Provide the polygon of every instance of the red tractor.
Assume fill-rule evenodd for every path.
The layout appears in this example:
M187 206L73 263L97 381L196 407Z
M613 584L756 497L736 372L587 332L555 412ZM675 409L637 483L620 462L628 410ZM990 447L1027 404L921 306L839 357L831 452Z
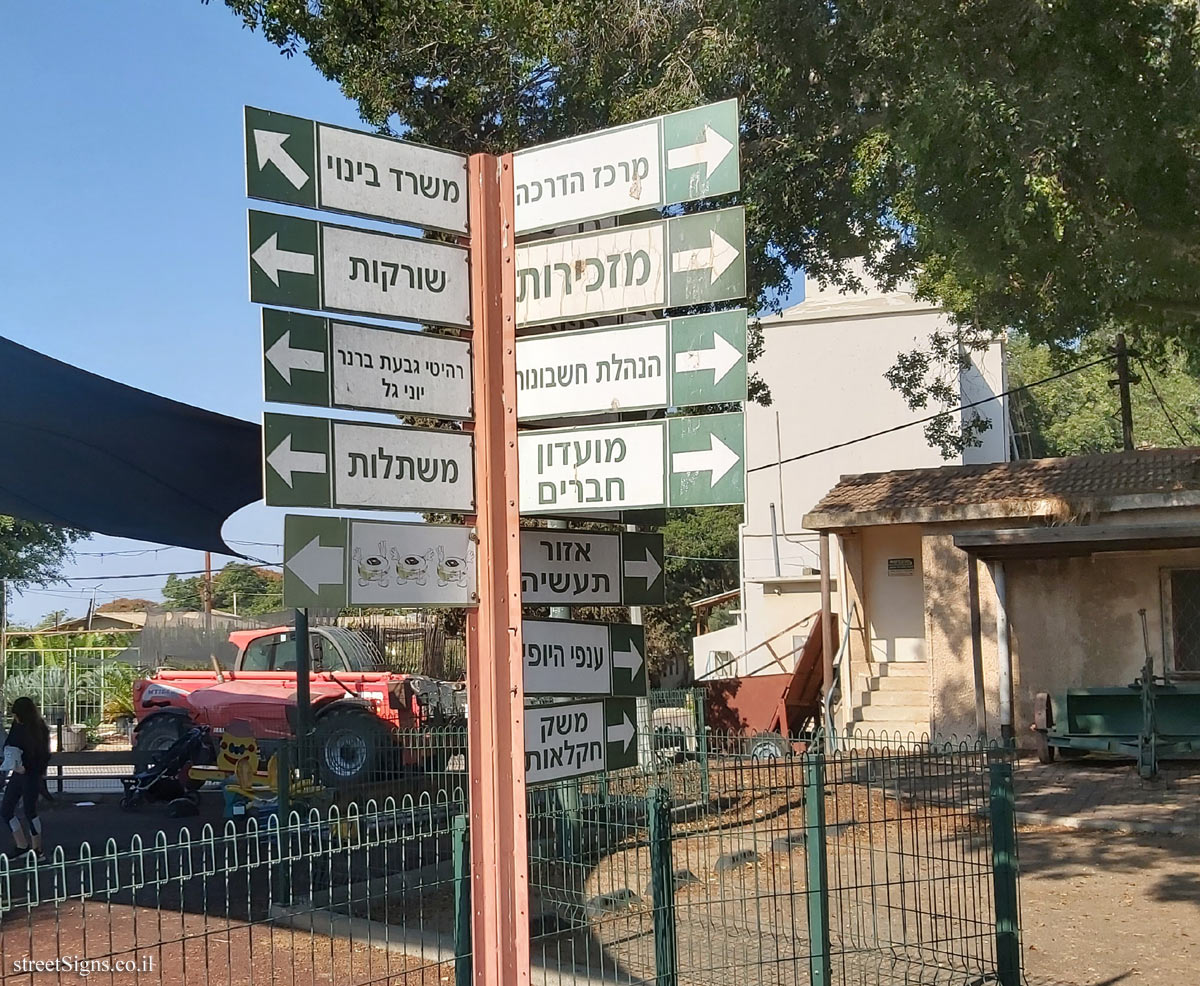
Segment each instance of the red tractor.
M465 687L423 676L391 672L371 638L361 631L327 626L310 628L310 694L316 753L322 783L334 787L359 784L402 768L442 769L447 755L446 743L432 743L431 729L463 723ZM265 755L296 734L296 647L293 627L231 632L238 653L232 670L162 670L134 684L133 697L137 720L134 750L149 755L166 749L192 725L206 725L216 737L232 724L248 729Z

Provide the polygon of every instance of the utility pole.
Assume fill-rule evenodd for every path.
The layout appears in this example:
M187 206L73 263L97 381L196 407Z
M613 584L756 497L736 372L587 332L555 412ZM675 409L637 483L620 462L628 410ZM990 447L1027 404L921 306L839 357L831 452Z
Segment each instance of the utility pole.
M1117 333L1114 346L1108 351L1116 358L1117 379L1108 381L1110 387L1117 387L1119 392L1122 430L1123 449L1130 452L1134 449L1132 412L1130 393L1130 383L1140 383L1140 377L1130 374L1128 361L1130 355L1137 356L1137 352L1128 350L1124 333Z

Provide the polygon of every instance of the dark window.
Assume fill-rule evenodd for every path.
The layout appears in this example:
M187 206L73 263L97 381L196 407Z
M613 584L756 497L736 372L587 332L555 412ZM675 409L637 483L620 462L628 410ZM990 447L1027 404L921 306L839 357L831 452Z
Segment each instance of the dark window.
M1200 673L1200 570L1177 570L1171 572L1171 597L1174 670L1178 672Z

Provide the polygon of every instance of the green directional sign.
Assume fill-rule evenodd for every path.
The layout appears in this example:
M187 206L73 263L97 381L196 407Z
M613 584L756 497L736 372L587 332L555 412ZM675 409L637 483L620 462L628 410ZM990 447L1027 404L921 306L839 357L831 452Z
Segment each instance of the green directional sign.
M650 223L619 227L565 237L545 239L517 246L517 325L552 324L592 316L679 307L743 299L746 293L744 210L740 207L705 212Z
M273 402L374 411L467 420L472 416L471 369L471 346L466 340L414 331L396 330L267 308L263 310L263 367L265 400Z
M553 228L611 216L656 209L666 205L721 195L740 189L738 102L725 101L514 152L513 166L515 183L515 224L517 233Z
M383 425L291 415L265 414L263 425L265 472L265 502L270 506L471 512L474 507L473 440L468 432Z
M747 313L743 308L723 312L570 332L550 332L517 340L517 410L520 421L620 411L741 402L747 397Z
M529 707L525 713L525 739L526 781L530 785L567 779L603 771L612 771L637 765L638 759L636 699L630 698L611 698L597 701Z
M583 513L638 507L677 507L743 503L745 498L745 445L743 416L740 412L564 429L519 432L518 438L520 510L523 514Z
M470 325L470 282L467 250L456 245L341 226L253 210L249 212L250 300L272 305L350 313L460 327Z
M467 198L466 159L463 155L378 135L323 124L307 119L246 106L245 113L245 136L247 195L254 198L408 224L454 233L467 232Z
M373 521L330 517L287 515L284 526L283 603L288 607L339 609L348 606L384 607L405 606L471 606L478 602L476 552L473 529L455 525Z

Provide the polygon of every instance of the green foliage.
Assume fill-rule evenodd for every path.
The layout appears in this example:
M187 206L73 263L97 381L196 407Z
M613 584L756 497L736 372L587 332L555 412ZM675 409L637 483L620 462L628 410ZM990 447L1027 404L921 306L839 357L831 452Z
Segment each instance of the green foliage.
M213 608L225 611L233 611L236 593L237 610L239 614L258 615L282 610L282 578L278 573L246 563L229 562L213 578ZM204 610L204 577L199 576L183 579L171 574L167 579L163 589L164 607L169 610Z
M11 588L20 589L29 585L45 585L53 581L61 572L62 566L72 558L71 546L86 534L82 531L26 521L0 514L0 578L9 580Z
M647 658L651 674L657 673L672 659L690 657L694 627L690 602L738 587L738 527L742 520L742 509L738 507L709 507L670 512L664 529L666 606L646 609Z
M1012 414L1019 452L1024 456L1054 456L1113 451L1122 448L1119 398L1116 388L1108 385L1116 373L1108 361L1012 396ZM1131 360L1131 371L1142 379L1131 386L1131 403L1136 447L1172 447L1200 443L1200 382L1190 373L1188 355L1178 342L1148 340L1144 348L1131 343L1131 349L1146 348L1143 358ZM1114 333L1091 336L1075 349L1056 349L1031 343L1024 335L1014 335L1008 346L1010 386L1017 387L1044 379L1103 356L1114 342Z
M154 612L159 608L158 604L150 600L139 598L121 597L97 606L96 613Z

